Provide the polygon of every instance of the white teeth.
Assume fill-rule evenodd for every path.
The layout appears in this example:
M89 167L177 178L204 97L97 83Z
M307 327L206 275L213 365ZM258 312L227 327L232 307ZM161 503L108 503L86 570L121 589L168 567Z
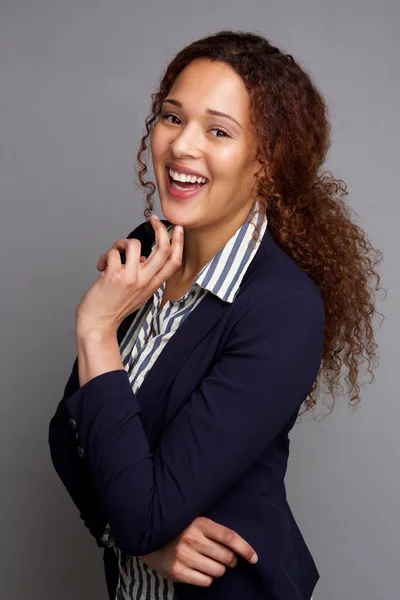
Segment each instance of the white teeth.
M209 180L207 179L202 177L198 177L194 175L185 174L181 174L172 170L171 168L168 168L169 175L175 180L177 181L195 183L195 182L200 183L205 183Z

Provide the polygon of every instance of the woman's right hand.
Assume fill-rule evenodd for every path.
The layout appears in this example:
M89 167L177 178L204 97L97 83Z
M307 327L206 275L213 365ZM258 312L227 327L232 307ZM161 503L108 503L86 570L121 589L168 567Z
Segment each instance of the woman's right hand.
M76 323L77 337L82 339L92 333L114 336L124 319L145 304L159 287L175 274L182 264L182 260L184 244L184 228L178 225L174 226L171 241L167 228L157 216L153 214L150 221L154 229L156 244L153 251L144 261L141 257L141 243L139 239L131 238L117 241L108 252L101 256L97 264L97 269L103 273L84 294L76 310ZM126 261L122 264L120 252L123 248L126 252Z
M256 551L240 536L234 531L205 517L200 516L195 519L182 533L164 547L150 554L139 557L151 568L167 579L204 587L209 587L215 577L222 577L226 571L226 567L233 568L237 565L237 554L252 563L259 559L251 560Z

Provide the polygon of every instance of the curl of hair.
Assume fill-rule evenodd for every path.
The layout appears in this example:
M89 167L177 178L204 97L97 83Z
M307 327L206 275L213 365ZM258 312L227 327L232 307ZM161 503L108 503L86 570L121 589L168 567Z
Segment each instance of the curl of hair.
M325 306L325 326L322 358L319 373L304 402L303 413L314 410L323 379L331 398L323 403L332 412L340 385L340 379L345 368L350 407L355 408L360 402L360 366L364 360L373 379L372 367L378 366L377 345L374 340L373 319L376 311L374 293L382 288L376 266L383 260L381 251L373 248L362 228L351 219L355 213L342 198L347 195L347 187L343 180L335 179L330 172L321 170L330 145L330 126L327 106L312 77L290 54L286 54L256 32L223 30L191 43L175 56L162 75L158 91L152 94L151 115L145 120L146 132L142 139L137 156L139 167L137 173L141 187L150 189L146 195L144 215L148 221L154 209L152 197L156 189L155 183L143 179L148 169L141 156L147 149L146 142L161 111L161 106L180 72L192 61L200 59L223 62L231 67L242 79L249 94L252 124L256 129L258 141L257 157L261 166L256 178L256 198L268 215L268 228L278 245L297 262L319 288Z

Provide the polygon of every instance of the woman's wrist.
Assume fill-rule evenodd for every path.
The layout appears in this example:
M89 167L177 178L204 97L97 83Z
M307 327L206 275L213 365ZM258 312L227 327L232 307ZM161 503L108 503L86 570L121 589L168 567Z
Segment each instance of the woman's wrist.
M77 327L76 338L78 357L78 362L79 382L81 387L93 378L110 371L124 369L120 353L119 345L116 332L105 332L97 330L90 330Z

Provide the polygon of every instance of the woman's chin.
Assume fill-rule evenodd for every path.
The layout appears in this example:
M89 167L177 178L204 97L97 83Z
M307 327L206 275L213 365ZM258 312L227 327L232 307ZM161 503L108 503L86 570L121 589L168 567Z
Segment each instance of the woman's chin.
M175 207L171 206L171 202L167 201L168 202L161 202L161 209L165 219L171 223L175 225L181 225L184 227L192 227L195 225L193 217L193 210L188 211L188 207L182 206Z

